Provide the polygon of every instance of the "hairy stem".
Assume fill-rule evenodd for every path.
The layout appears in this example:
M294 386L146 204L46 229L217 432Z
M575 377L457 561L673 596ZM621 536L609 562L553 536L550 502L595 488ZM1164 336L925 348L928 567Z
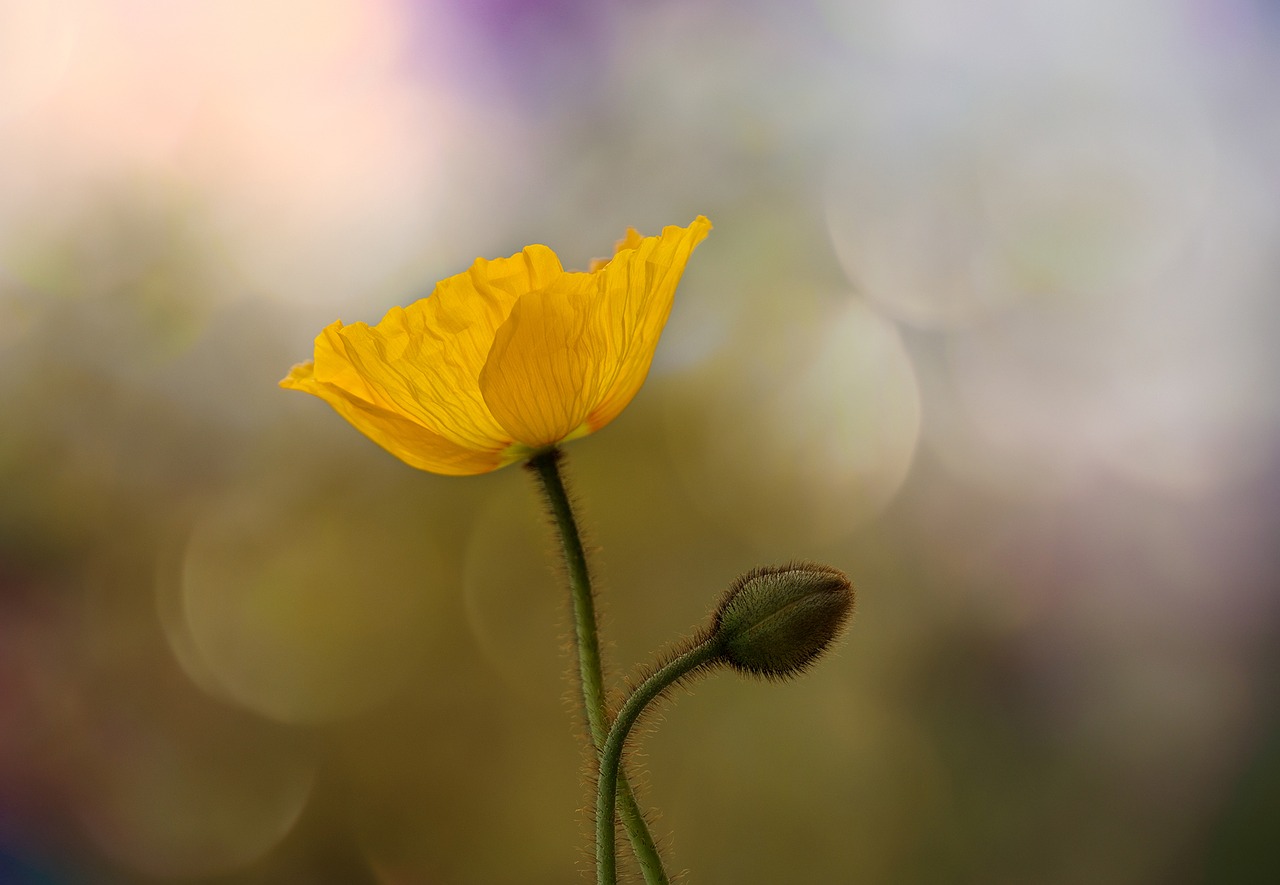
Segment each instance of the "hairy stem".
M596 861L598 885L616 885L615 807L619 794L619 782L625 783L619 775L623 750L629 733L645 707L675 683L721 658L721 642L717 636L710 636L668 662L640 684L626 701L612 724L603 746L597 786L596 825Z
M580 683L586 717L596 755L602 752L609 729L605 700L595 604L586 557L570 500L558 466L563 454L558 449L552 448L536 454L527 465L537 478L549 511L556 525L569 579L574 625L574 642L578 659ZM625 774L615 767L611 782L611 791L616 790L622 818L647 885L670 885L657 849ZM614 811L610 806L610 820Z

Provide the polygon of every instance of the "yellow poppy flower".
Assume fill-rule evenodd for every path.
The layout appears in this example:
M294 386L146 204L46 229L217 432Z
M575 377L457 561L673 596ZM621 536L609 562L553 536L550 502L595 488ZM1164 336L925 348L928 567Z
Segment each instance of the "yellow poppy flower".
M691 253L712 227L701 215L687 228L667 226L660 236L643 238L632 229L617 245L614 258L593 264L591 272L565 272L551 248L533 244L511 258L475 261L470 270L439 282L431 295L404 308L393 307L377 325L332 323L316 339L314 361L296 365L280 385L319 396L365 435L411 466L440 474L463 475L486 473L556 444L595 432L618 416L642 386L672 304L675 289Z

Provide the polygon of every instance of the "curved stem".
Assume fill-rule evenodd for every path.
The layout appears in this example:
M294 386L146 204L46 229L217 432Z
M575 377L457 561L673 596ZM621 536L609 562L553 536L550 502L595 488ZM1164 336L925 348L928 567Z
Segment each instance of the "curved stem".
M560 450L552 448L536 454L526 465L536 476L559 535L569 580L574 623L574 636L584 708L594 748L598 754L602 751L609 729L605 698L595 605L585 553L570 501L559 470ZM614 773L622 818L647 885L670 885L656 846L625 775Z
M616 885L615 808L620 782L619 772L623 750L629 733L645 707L672 685L697 670L717 660L721 655L721 643L713 636L705 639L664 665L635 689L622 707L612 725L603 746L597 783L596 832L597 885Z
M567 492L559 471L560 450L551 449L530 458L529 465L537 476L559 534L570 585L574 623L575 644L579 661L579 672L587 721L594 742L598 748L607 730L603 684L602 666L598 638L595 605L585 553Z

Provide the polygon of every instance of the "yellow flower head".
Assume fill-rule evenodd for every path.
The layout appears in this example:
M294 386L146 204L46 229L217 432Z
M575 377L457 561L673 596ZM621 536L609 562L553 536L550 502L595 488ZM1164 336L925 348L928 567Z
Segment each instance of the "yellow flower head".
M594 264L590 272L565 272L552 249L536 244L507 259L477 259L468 271L439 282L431 295L405 308L393 307L377 325L332 323L316 338L314 360L294 367L280 385L319 396L364 434L413 467L442 474L463 475L486 473L563 441L591 434L617 417L641 387L672 305L675 289L691 253L712 227L701 215L688 228L666 227L660 236L643 238L633 230L619 242L612 260Z

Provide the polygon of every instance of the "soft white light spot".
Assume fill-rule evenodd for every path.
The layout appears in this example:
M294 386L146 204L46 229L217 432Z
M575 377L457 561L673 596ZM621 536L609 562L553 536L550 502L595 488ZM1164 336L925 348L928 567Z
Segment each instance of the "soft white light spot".
M725 389L709 392L705 432L688 434L683 424L672 423L673 444L692 457L680 460L691 495L703 506L747 534L770 544L792 538L800 544L819 544L839 538L879 514L899 490L909 471L920 429L920 397L913 366L895 325L852 297L832 310L807 339L796 333L787 350L791 358L766 390L750 382L751 372L730 373Z
M431 574L407 574L408 551L420 552L423 539L390 517L381 519L366 506L352 509L349 500L276 500L247 493L223 502L204 516L187 543L181 576L181 619L168 617L171 646L197 684L216 683L217 693L263 715L285 722L315 722L351 715L384 702L401 688L430 640L428 605Z

